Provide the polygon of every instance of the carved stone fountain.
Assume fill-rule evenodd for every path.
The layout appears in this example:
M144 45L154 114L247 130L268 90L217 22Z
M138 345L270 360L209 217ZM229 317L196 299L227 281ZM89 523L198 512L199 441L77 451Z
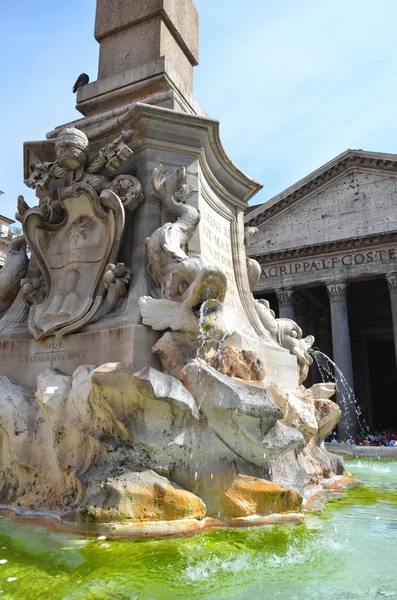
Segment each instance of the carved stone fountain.
M31 207L19 196L17 219L22 223L23 235L11 242L6 263L0 274L0 443L0 504L17 512L48 515L79 527L134 534L166 534L200 530L203 526L262 523L302 518L302 508L313 494L347 479L342 460L326 452L321 443L340 419L340 408L330 400L334 384L304 386L311 359L312 336L304 337L298 325L289 319L277 319L266 301L254 299L252 293L260 275L260 265L246 256L245 249L256 233L251 227L244 231L243 214L249 200L261 186L242 172L230 161L221 144L217 122L206 117L167 61L159 58L154 66L127 67L123 87L115 75L107 75L79 91L78 106L88 116L49 132L46 140L25 143L25 184L36 190L37 206ZM170 89L155 88L156 67ZM101 22L107 4L99 1L97 19ZM135 14L123 26L133 32ZM147 76L142 87L142 69Z

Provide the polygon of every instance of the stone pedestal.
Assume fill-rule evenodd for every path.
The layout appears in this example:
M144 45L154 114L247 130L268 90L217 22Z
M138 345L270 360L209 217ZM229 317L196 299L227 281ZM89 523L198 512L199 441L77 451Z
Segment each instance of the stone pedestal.
M66 336L62 342L62 348L70 352L70 366L65 365L65 372L71 373L76 365L84 363L100 364L104 362L123 360L139 364L152 364L151 346L156 342L157 335L147 327L143 327L139 299L143 296L152 294L154 283L148 271L146 239L153 234L154 230L170 220L162 209L159 199L152 192L152 174L161 163L168 174L186 167L187 183L198 191L187 201L200 210L201 220L196 232L189 242L188 251L193 256L198 254L225 272L227 279L227 291L226 302L247 318L253 329L263 336L263 330L250 289L246 264L243 214L249 200L262 186L238 169L225 154L219 138L218 121L140 103L129 109L122 118L123 129L134 132L132 140L133 156L123 163L118 172L135 176L142 185L145 200L132 212L126 211L126 221L119 259L132 271L127 297L119 302L117 309L97 322L83 327L82 333ZM31 339L26 318L20 319L23 302L21 297L6 320L0 322L0 338L6 343L9 360L4 372L30 385L34 385L40 363L41 343ZM296 357L291 355L288 350L269 343L265 352L268 381L275 381L292 389L298 386ZM102 120L89 118L79 121L79 130L85 131L90 140L90 152L94 153L119 135L121 119L113 119L104 113ZM29 174L29 166L32 161L54 161L55 137L60 130L53 130L45 142L26 142L25 147L25 173ZM20 379L20 359L25 355L29 357L29 367ZM105 346L102 341L110 330L115 341ZM131 340L119 330L125 332L132 325ZM73 357L79 350L84 353L75 363ZM52 352L52 338L46 340ZM90 334L98 331L91 340Z
M131 325L123 327L115 327L105 328L102 323L103 329L70 335L59 341L53 336L41 341L36 341L28 334L18 339L5 339L5 334L0 332L0 375L6 375L25 385L35 387L37 378L45 369L55 369L70 376L80 365L91 365L98 366L107 362L121 362L129 364L137 371L148 365L159 368L159 364L156 358L152 353L152 348L158 339L159 334L142 325Z
M354 395L354 382L349 329L346 299L346 282L335 282L327 285L331 312L332 338L334 361L341 371L350 389L343 393L343 386L341 378L337 372L335 373L337 385L337 391L336 395L338 404L342 410L342 417L338 427L340 439L346 441L349 436L355 436L358 430L357 416L355 408Z

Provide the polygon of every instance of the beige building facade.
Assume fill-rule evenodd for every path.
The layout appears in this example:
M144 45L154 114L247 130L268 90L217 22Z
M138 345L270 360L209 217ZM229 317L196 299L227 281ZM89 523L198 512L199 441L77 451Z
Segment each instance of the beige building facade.
M2 215L0 215L0 269L3 265L7 254L6 251L6 247L8 243L12 238L12 233L9 228L16 222Z
M304 334L313 333L319 349L334 359L354 391L369 427L397 427L397 404L394 397L397 381L396 357L397 331L397 155L368 152L360 150L348 150L261 206L253 207L245 214L246 225L259 228L248 253L260 263L262 270L261 277L255 292L256 296L267 298L279 316L293 318L300 324ZM319 373L312 369L311 379L319 380Z

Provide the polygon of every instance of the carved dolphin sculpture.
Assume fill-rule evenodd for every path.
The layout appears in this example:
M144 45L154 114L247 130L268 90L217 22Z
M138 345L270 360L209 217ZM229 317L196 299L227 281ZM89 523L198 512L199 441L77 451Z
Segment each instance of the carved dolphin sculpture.
M246 256L246 264L250 290L254 291L258 283L261 276L261 267L259 262L252 258ZM245 227L244 232L244 241L246 250L250 247L253 242L258 231L258 227Z
M26 274L28 263L28 258L26 252L26 243L23 235L14 238L8 243L7 251L8 253L4 265L0 271L0 314L4 313L13 303L20 289L20 281Z
M227 284L226 276L221 269L210 265L203 265L199 258L191 258L183 262L173 273L173 283L174 289L173 300L165 298L157 299L147 296L141 297L139 301L140 308L143 319L143 324L150 326L155 330L162 331L167 329L199 332L199 307L209 299L216 299L220 302L224 301Z
M186 171L184 167L176 171L166 178L164 174L163 166L161 165L154 170L152 178L152 191L160 200L169 213L178 218L172 223L167 223L160 227L146 240L149 262L149 271L153 279L159 287L161 296L166 296L168 292L165 288L169 275L177 266L188 258L185 249L196 229L200 220L200 214L198 210L185 202L198 191L192 186L186 183Z
M255 304L259 318L261 319L262 323L275 341L281 346L289 350L289 352L297 357L299 368L299 383L303 382L307 376L308 372L308 367L313 364L313 359L309 351L314 343L314 336L310 335L304 338L300 327L293 320L285 318L276 319L274 313L270 308L268 301L264 300L258 300Z

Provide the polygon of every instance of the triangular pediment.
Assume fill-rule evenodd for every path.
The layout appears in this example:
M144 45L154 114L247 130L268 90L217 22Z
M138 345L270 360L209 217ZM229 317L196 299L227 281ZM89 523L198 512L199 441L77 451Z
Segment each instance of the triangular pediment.
M341 240L379 235L397 230L397 155L348 150L287 190L263 205L249 212L245 219L247 225L256 226L259 230L254 243L250 250L249 254L269 253L316 244L332 243Z

